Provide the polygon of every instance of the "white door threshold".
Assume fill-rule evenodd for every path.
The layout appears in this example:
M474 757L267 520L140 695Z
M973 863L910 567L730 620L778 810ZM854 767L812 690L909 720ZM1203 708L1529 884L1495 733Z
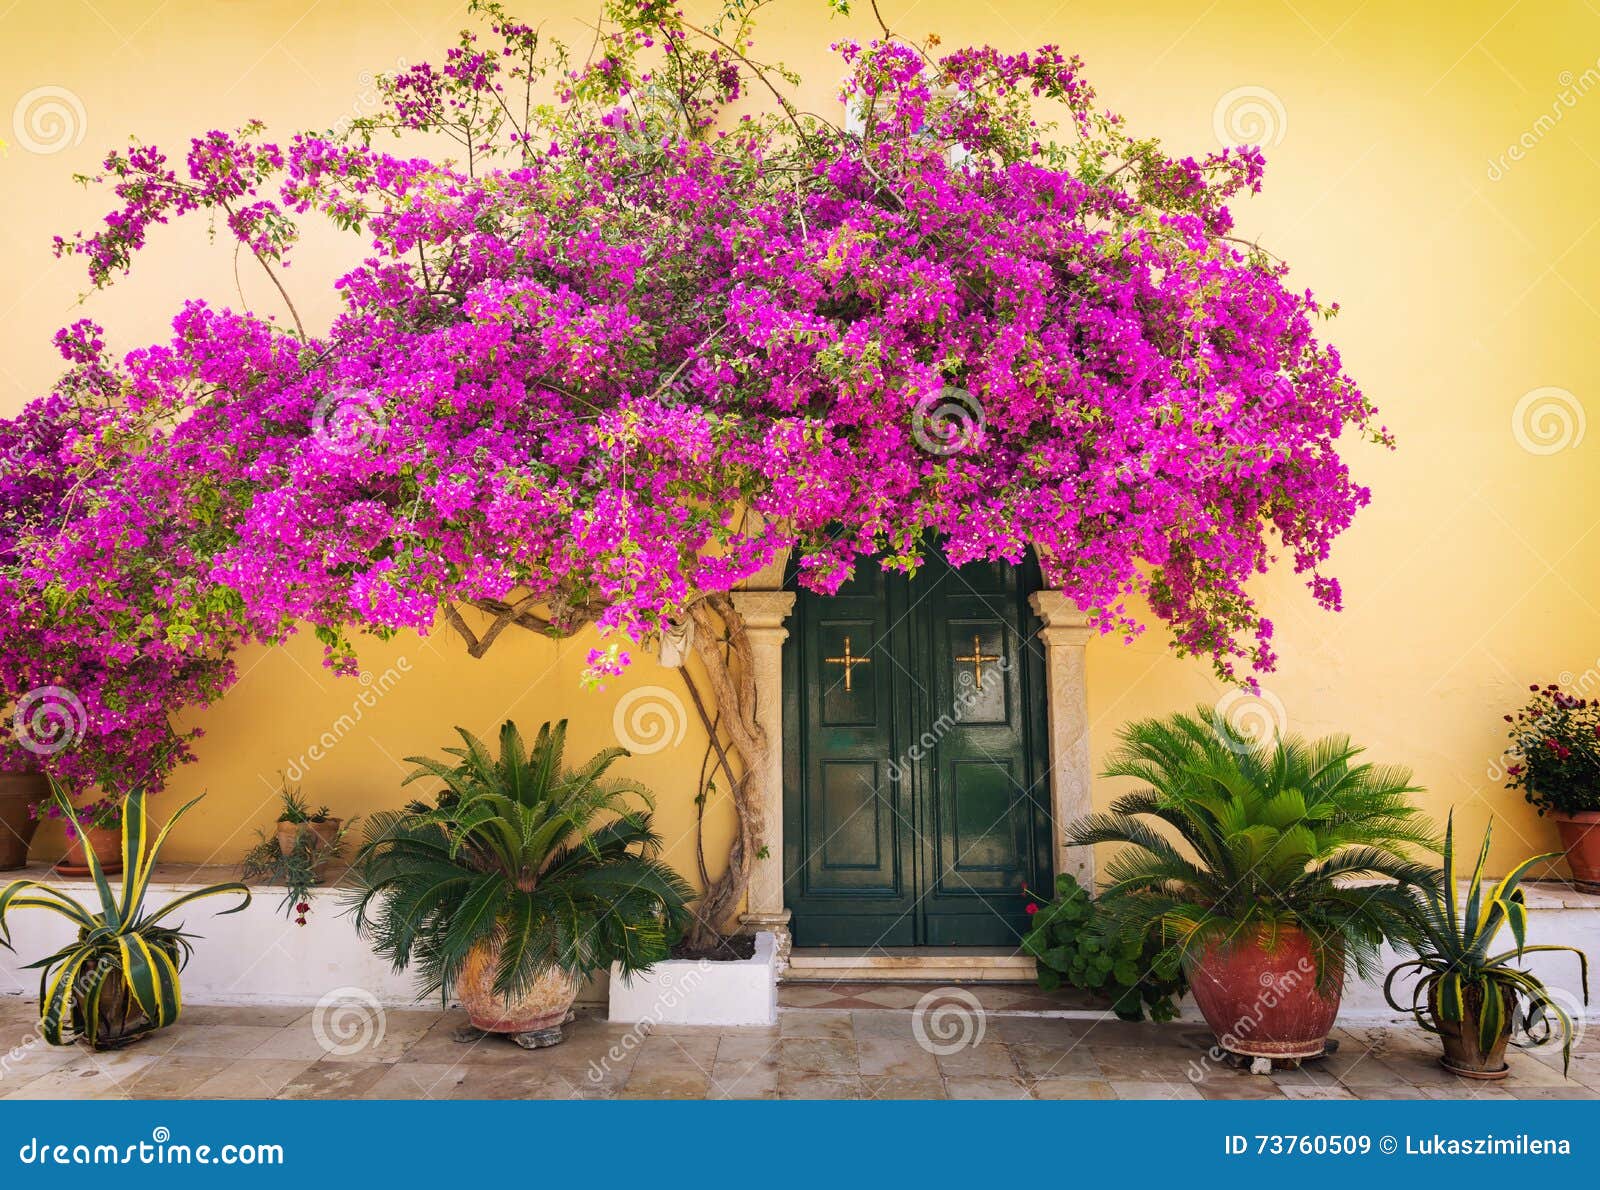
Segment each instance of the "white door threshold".
M971 948L860 948L820 947L793 949L782 979L786 982L997 982L1033 984L1037 978L1034 958L1014 952L984 951Z

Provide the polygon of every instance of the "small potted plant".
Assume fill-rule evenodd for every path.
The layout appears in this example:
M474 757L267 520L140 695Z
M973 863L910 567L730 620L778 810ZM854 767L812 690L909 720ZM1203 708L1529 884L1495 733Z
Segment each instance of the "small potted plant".
M357 820L341 824L336 834L330 838L316 829L318 823L309 820L296 834L292 846L285 851L283 821L273 838L258 830L258 842L246 855L243 862L243 878L247 881L280 885L286 890L279 909L299 926L306 926L315 890L322 885L327 865L343 856L345 839ZM325 819L324 822L340 823L339 819Z
M1507 766L1507 788L1520 789L1542 817L1547 814L1554 819L1575 885L1587 891L1600 891L1600 701L1571 696L1552 683L1542 687L1530 685L1531 698L1521 710L1505 716L1517 762Z
M1554 857L1556 853L1535 856L1521 863L1491 887L1483 882L1483 871L1490 849L1492 826L1487 829L1464 902L1458 906L1452 817L1446 832L1441 873L1432 887L1418 885L1408 890L1416 956L1390 970L1384 985L1385 998L1395 1011L1410 1012L1422 1028L1440 1037L1444 1051L1440 1062L1455 1074L1489 1080L1505 1078L1509 1069L1503 1057L1514 1032L1521 1032L1533 1046L1543 1044L1559 1029L1563 1042L1564 1069L1569 1066L1574 1027L1571 1015L1536 975L1515 965L1534 952L1570 952L1578 957L1584 1005L1588 1000L1586 956L1574 947L1554 944L1529 945L1525 943L1528 913L1520 880L1531 868ZM1395 980L1407 971L1418 974L1410 1005L1403 1005L1394 998ZM1509 925L1515 946L1493 954L1494 938Z
M312 809L304 798L299 787L290 788L286 785L281 794L281 807L276 833L277 845L285 856L291 855L297 848L302 837L310 834L324 847L330 846L344 834L344 827L341 819L331 816L326 805Z
M658 857L661 840L651 826L648 792L638 782L604 777L611 764L630 753L620 747L604 750L574 770L564 767L565 722L543 725L530 749L511 720L501 728L498 755L465 729L458 728L466 747L447 749L457 763L410 757L419 767L406 782L432 778L445 785L432 804L415 800L401 810L372 815L352 869L358 883L350 898L358 930L397 971L416 966L423 995L458 996L471 1026L458 1036L462 1041L492 1033L509 1035L526 1049L558 1044L583 978L616 962L623 978L668 957L671 942L687 922L688 885Z
M160 848L173 825L200 799L185 804L152 839L142 791L134 790L118 810L120 851L130 862L120 890L112 891L92 849L83 853L100 895L99 910L37 880L17 880L0 890L0 945L12 948L6 915L13 909L42 909L66 918L78 933L65 947L31 964L41 971L39 1005L41 1037L50 1045L66 1045L80 1039L95 1049L117 1048L177 1021L181 1008L180 973L191 951L191 936L168 920L174 912L201 899L228 894L239 894L241 902L225 914L246 908L251 897L243 884L227 883L191 890L153 911L145 903ZM64 792L52 785L52 799L69 822L74 812Z
M1408 796L1416 790L1408 769L1354 762L1360 751L1344 736L1311 742L1288 736L1269 745L1244 741L1203 706L1194 714L1137 722L1126 726L1105 775L1138 779L1144 786L1115 800L1109 813L1089 816L1068 831L1074 845L1118 844L1125 848L1111 858L1097 907L1113 937L1133 943L1155 936L1183 969L1205 1020L1226 1049L1246 1057L1297 1059L1320 1055L1337 1014L1347 964L1372 973L1381 942L1407 928L1405 884L1431 879L1433 870L1408 858L1407 847L1433 847L1434 837ZM1353 893L1349 880L1376 880Z
M66 854L54 867L59 875L73 877L92 875L94 866L88 858L91 851L102 873L115 874L122 872L121 830L124 802L112 797L103 797L74 808L65 797L53 796L35 804L32 811L36 820L45 819L62 822L67 840Z

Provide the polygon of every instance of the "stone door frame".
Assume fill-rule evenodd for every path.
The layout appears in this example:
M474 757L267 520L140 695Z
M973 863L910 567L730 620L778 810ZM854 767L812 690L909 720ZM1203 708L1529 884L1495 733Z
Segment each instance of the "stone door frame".
M781 589L786 553L731 596L751 646L758 720L769 742L764 787L764 850L754 859L742 924L749 930L772 930L780 940L780 956L787 956L790 914L784 894L783 645L788 636L787 621L796 604L796 592ZM1059 591L1041 590L1029 596L1029 604L1043 624L1038 636L1046 649L1047 749L1051 794L1054 871L1073 875L1083 887L1093 888L1094 866L1092 849L1066 846L1062 827L1093 809L1086 674L1086 647L1092 631L1085 613Z

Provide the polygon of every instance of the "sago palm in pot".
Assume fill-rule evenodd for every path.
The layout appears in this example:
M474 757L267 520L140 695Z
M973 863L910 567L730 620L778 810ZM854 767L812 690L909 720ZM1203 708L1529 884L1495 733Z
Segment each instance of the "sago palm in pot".
M416 966L423 995L457 993L476 1031L510 1034L528 1048L557 1043L583 978L616 962L626 976L662 960L685 923L690 887L657 857L661 843L651 824L649 791L638 782L605 777L625 748L607 748L573 771L563 768L567 722L542 725L530 749L511 720L501 727L498 755L465 729L457 728L465 747L447 749L457 763L413 756L418 768L406 782L434 778L445 785L432 805L420 802L372 817L352 869L358 884L351 897L357 927L397 971Z
M1355 762L1361 750L1341 735L1310 742L1291 735L1266 744L1245 741L1203 706L1195 712L1125 726L1105 776L1135 778L1144 786L1115 800L1109 813L1088 816L1068 832L1074 845L1123 844L1107 865L1100 904L1112 927L1130 939L1154 937L1185 966L1198 1005L1226 1050L1253 1057L1302 1058L1321 1053L1336 1015L1347 961L1370 972L1382 942L1408 929L1406 886L1433 879L1433 869L1415 862L1407 848L1436 846L1431 831L1408 795L1417 791L1406 768Z

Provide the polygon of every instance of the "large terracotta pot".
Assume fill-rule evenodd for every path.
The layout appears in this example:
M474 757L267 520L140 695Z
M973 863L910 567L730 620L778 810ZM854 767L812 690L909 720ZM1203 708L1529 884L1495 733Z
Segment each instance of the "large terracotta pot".
M0 870L16 869L25 866L31 841L37 827L37 821L32 817L31 808L49 795L48 781L41 773L0 772Z
M1515 999L1502 988L1503 1010L1503 1026L1498 1038L1487 1052L1482 1049L1479 1037L1480 997L1476 987L1468 987L1463 990L1463 1021L1458 1023L1439 1019L1436 990L1430 990L1428 1003L1431 1022L1438 1031L1444 1051L1440 1064L1453 1073L1474 1079L1497 1080L1505 1078L1510 1073L1505 1057L1516 1007Z
M474 1027L485 1032L516 1034L541 1032L557 1029L566 1021L579 989L578 979L558 968L552 968L542 975L524 995L512 1002L494 993L493 988L499 956L499 946L492 943L481 943L469 952L464 962L455 990Z
M66 855L56 865L56 872L65 876L86 876L92 874L84 851L86 845L91 847L103 873L108 876L122 873L121 828L92 828L77 828L75 836L68 840Z
M1572 813L1552 812L1554 817L1575 885L1585 891L1600 892L1600 811L1581 811Z
M1206 1021L1224 1049L1250 1057L1303 1058L1321 1055L1339 1009L1342 986L1342 963L1329 991L1319 992L1311 942L1301 930L1290 925L1271 932L1264 930L1253 940L1235 940L1230 947L1210 947L1191 965L1190 986Z

